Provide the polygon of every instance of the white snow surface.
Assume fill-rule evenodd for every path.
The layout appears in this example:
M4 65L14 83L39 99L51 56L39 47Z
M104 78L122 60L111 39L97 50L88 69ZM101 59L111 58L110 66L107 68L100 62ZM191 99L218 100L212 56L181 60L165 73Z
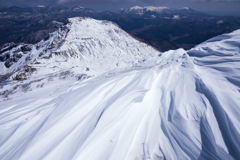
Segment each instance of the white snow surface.
M130 65L125 68L117 68L90 79L82 81L60 79L46 82L43 87L37 87L31 86L33 90L20 95L16 93L12 95L10 100L0 100L0 159L9 160L19 159L24 160L32 159L36 160L49 159L66 160L70 159L87 160L135 160L139 159L154 160L165 159L169 160L220 159L226 160L239 159L240 153L240 29L234 32L213 38L188 51L181 49L166 52L160 55L141 62L134 66Z
M69 23L50 35L49 39L44 41L44 40L34 45L30 45L32 50L26 53L21 53L22 57L9 68L5 68L4 62L0 62L0 75L16 73L14 72L21 70L27 66L32 68L36 68L38 70L30 77L37 77L58 72L62 72L70 70L76 74L87 74L91 76L94 76L118 67L123 67L136 64L140 60L147 59L151 57L158 56L160 52L148 45L137 40L113 23L108 21L102 21L89 18L75 17L77 18L70 18ZM26 44L22 44L8 51L10 55L14 55L17 50Z
M129 10L130 12L133 11L143 11L144 10L149 11L160 12L164 10L169 9L168 7L161 7L147 6L143 7L137 6L133 6L135 7L131 7Z

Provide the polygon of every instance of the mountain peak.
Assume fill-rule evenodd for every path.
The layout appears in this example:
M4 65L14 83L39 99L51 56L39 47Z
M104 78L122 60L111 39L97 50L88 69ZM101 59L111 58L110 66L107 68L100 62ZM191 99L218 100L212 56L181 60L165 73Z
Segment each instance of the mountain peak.
M0 56L1 60L0 65L2 68L0 75L9 74L13 74L16 72L21 72L22 69L26 67L36 68L35 77L40 76L39 73L43 76L47 73L47 74L69 70L75 74L83 73L92 76L99 74L111 69L137 63L139 60L143 60L160 54L161 53L148 45L137 40L120 28L113 22L103 20L97 20L90 18L76 17L68 19L69 23L62 27L57 31L52 33L39 43L32 45L22 44L8 47L9 49L5 47Z
M130 10L130 11L135 10L142 10L144 8L139 6L133 6L135 7L131 7Z
M131 11L140 11L138 10L144 11L142 10L150 11L159 12L163 10L170 9L167 7L161 7L147 6L143 7L137 6L133 6L135 7L132 7L128 10Z
M188 7L184 7L181 9L189 10L189 8Z

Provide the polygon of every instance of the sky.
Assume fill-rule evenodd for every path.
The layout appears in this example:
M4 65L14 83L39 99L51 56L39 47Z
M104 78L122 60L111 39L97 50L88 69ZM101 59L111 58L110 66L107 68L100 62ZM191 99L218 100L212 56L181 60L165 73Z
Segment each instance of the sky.
M30 6L45 5L45 6L49 5L53 5L76 6L81 6L94 9L97 10L116 10L122 8L129 8L136 5L141 6L166 6L172 8L176 8L189 7L195 10L215 15L229 15L240 16L240 0L0 0L0 6L18 6L25 7Z

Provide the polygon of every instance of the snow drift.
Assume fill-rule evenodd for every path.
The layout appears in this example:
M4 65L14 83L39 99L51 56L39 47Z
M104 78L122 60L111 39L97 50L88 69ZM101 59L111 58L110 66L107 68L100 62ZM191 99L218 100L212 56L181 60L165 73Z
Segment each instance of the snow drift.
M62 80L55 81L37 89L37 87L21 96L14 94L9 101L1 101L0 116L0 159L50 159L59 159L100 160L107 159L111 160L162 159L172 160L179 159L240 159L240 67L240 29L232 33L213 38L187 52L182 49L166 52L156 57L148 59L128 68L118 68L104 73L88 80L66 82ZM58 82L62 87L56 87Z

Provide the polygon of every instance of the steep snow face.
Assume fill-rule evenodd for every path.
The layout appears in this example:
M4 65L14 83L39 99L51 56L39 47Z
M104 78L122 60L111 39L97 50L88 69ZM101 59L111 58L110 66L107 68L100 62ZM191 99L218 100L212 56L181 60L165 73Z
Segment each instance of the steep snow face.
M27 68L33 68L34 72L31 76L39 77L47 74L66 71L71 69L71 71L77 74L82 73L87 74L91 76L96 75L117 67L124 67L130 64L134 64L141 60L156 56L160 53L152 47L140 42L121 29L114 23L106 21L100 21L89 18L70 18L69 23L50 35L49 37L34 45L28 45L24 44L14 47L8 46L9 49L1 54L2 63L0 60L0 66L1 68L0 75L14 73L13 77ZM14 72L18 71L18 73Z
M1 101L0 114L0 159L56 159L60 160L73 159L109 160L162 159L226 159L231 160L240 158L240 83L240 54L239 50L240 30L232 33L213 38L206 42L187 52L181 49L167 52L156 58L151 58L132 67L115 69L91 79L83 81L54 81L41 88L36 88L21 96L13 95L11 100ZM57 87L58 82L62 87Z

